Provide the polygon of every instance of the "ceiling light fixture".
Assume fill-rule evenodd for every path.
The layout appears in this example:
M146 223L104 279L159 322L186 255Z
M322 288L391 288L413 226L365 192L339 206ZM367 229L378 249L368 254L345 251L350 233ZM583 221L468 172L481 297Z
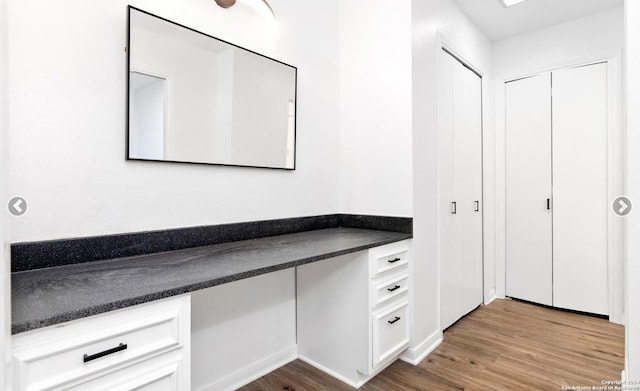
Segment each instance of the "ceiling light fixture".
M276 16L275 15L272 8L267 0L238 0L241 2L263 16L272 18ZM230 8L236 4L237 0L214 0L218 5L223 8Z
M517 4L524 2L526 0L502 0L503 3L505 7L510 7Z

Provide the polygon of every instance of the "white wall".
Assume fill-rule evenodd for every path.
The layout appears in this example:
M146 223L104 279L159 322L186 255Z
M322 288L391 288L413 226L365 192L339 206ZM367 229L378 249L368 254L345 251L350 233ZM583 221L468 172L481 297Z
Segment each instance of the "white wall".
M493 50L493 57L495 84L496 179L496 213L495 217L496 257L496 279L497 295L504 298L505 292L505 160L504 82L510 79L586 62L608 58L621 54L623 43L623 11L621 7L611 10L494 43Z
M625 63L626 75L626 109L628 148L628 171L627 175L629 195L635 207L628 219L628 238L627 293L626 297L627 311L626 344L625 349L626 361L625 368L627 380L640 380L640 216L640 113L637 109L640 105L640 23L640 2L633 0L626 0L625 5L625 37L626 59Z
M340 126L341 212L398 216L412 216L411 113L411 6L409 2L342 0L339 7L340 19Z
M491 84L487 82L491 77L491 45L488 40L451 0L413 0L412 5L413 47L412 71L413 87L412 93L413 145L413 185L414 245L413 249L414 267L414 325L413 346L409 353L415 358L420 356L442 336L439 327L438 232L438 188L437 114L438 84L437 66L442 41L460 57L483 73L484 193L485 259L485 300L489 299L493 285L493 253L491 224L493 220L493 162L491 158L493 152Z
M10 156L10 190L28 200L29 212L14 222L8 238L13 242L214 224L251 220L333 213L339 210L338 24L337 1L309 2L271 1L277 16L272 22L260 19L241 5L225 11L212 1L100 0L96 1L66 0L47 2L32 0L10 0L8 32L11 80L8 96L11 101L9 138L12 148ZM299 67L298 77L297 170L289 171L124 161L125 144L126 10L127 3Z
M7 222L11 217L4 205L10 197L7 186L8 164L8 154L9 150L7 129L8 125L8 114L9 104L7 91L9 83L7 47L7 4L6 0L0 0L0 207L0 330L0 389L10 390L10 368L11 358L9 346L10 338L10 269L9 238L8 231L10 226Z
M192 293L192 348L191 377L193 390L202 390L236 389L238 380L249 380L245 377L261 369L273 369L293 359L297 355L296 340L296 326L295 269L289 269L230 283ZM226 354L215 354L216 350ZM243 373L249 367L251 371Z
M572 63L591 60L595 57L605 57L609 55L621 53L623 36L623 10L621 6L607 11L511 38L493 43L494 72L498 83L503 78L511 78L566 66Z

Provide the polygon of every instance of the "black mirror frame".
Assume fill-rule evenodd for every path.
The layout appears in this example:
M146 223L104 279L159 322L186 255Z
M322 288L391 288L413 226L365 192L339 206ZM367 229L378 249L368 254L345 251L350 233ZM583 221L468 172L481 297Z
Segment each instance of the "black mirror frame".
M291 65L248 49L175 22L130 5L127 5L127 39L125 51L126 51L126 106L125 127L126 131L125 138L125 160L130 161L138 161L191 164L233 167L259 168L276 170L295 171L297 163L297 120L298 90L298 79L297 75L298 71L297 67ZM200 162L179 161L171 160L144 159L131 157L129 153L130 125L130 95L129 91L131 74L130 70L131 16L131 10L140 12L207 37L224 43L286 66L291 68L295 71L294 89L295 87L294 96L295 101L294 110L293 154L293 168L283 167L257 166L249 165Z

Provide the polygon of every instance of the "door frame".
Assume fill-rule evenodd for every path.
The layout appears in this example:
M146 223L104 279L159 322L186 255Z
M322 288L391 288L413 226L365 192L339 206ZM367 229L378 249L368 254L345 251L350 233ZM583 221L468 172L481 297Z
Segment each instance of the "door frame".
M485 153L485 144L487 140L485 133L487 126L487 117L484 112L488 107L485 103L486 99L488 78L487 73L466 58L440 31L436 35L436 68L438 73L442 56L446 54L451 56L479 77L481 82L481 170L482 174L481 183L482 238L482 291L483 299L481 304L488 304L496 298L495 282L494 273L486 270L493 263L488 264L486 254L489 247L486 234L487 224L486 214L488 209L485 205L485 201L492 198L488 193L485 181L487 165L485 161L487 157ZM441 296L440 278L442 254L441 247L441 234L440 230L441 214L438 210L437 219L437 261L438 285L437 289L438 295L437 299L438 313L438 327L441 326L440 314ZM437 124L436 138L438 147L437 166L437 185L440 186L440 179L443 172L440 155L441 127L442 120L438 116L436 120ZM442 94L440 87L440 77L437 73L438 86L437 97L438 103ZM440 189L438 189L437 205L441 205L442 197Z
M505 83L543 73L607 62L607 109L608 120L607 131L608 187L607 192L610 205L616 197L626 194L626 180L624 141L622 123L622 52L617 50L608 53L565 61L546 68L538 68L496 80L496 96L503 95L502 106L496 104L496 117L506 115L505 106ZM609 317L612 322L624 324L625 316L624 294L625 290L625 271L624 264L626 260L626 225L623 218L618 218L610 211L607 218L608 286ZM496 121L496 145L501 147L496 147L496 161L503 162L502 171L495 173L502 179L500 188L495 189L501 193L496 210L502 211L502 216L497 216L496 224L502 227L496 227L496 246L503 250L496 256L496 273L501 276L496 286L499 297L505 298L506 276L506 198L505 194L506 186L505 168L506 164L506 126L499 127Z

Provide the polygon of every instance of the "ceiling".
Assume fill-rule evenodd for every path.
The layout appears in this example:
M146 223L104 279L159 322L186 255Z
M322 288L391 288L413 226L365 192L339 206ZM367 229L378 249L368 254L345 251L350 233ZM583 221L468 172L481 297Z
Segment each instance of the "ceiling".
M497 41L582 17L590 15L623 5L624 0L529 0L506 9L501 0L453 0L463 11L486 35L492 41Z

